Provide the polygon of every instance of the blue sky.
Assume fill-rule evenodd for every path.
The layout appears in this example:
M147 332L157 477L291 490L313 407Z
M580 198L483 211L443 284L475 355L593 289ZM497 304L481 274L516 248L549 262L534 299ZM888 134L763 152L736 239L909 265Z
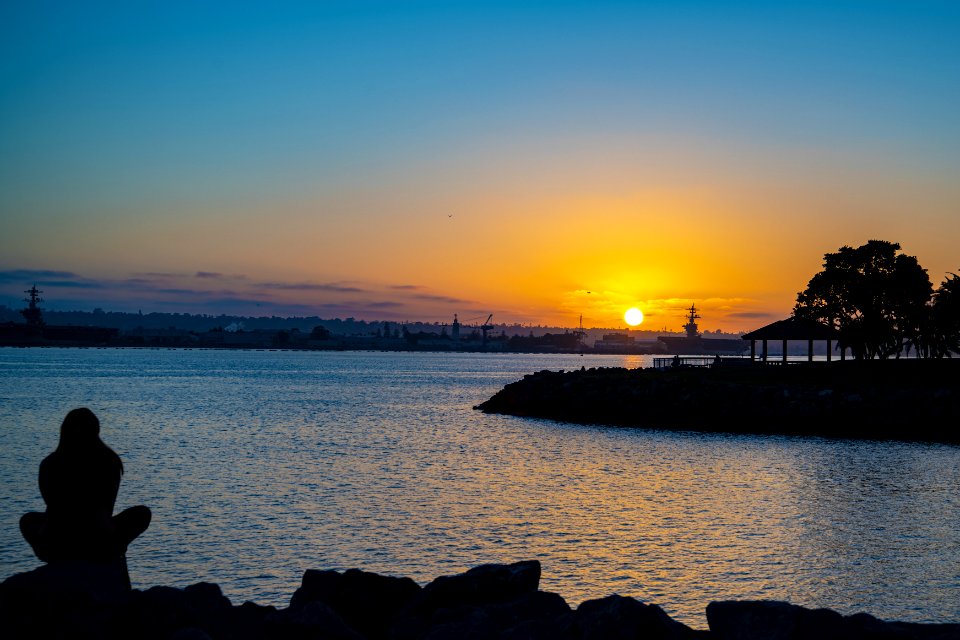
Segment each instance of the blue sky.
M581 283L558 276L554 297L523 309L528 285L501 299L493 288L454 285L425 268L403 270L393 279L381 275L434 250L437 264L466 255L473 264L491 251L470 231L459 235L460 253L419 226L424 242L390 243L398 217L418 226L417 212L470 211L475 225L554 219L543 204L512 208L509 218L479 206L578 198L627 198L668 185L684 194L718 184L730 200L721 212L660 202L661 216L688 216L700 226L725 225L725 213L746 202L743 217L728 215L727 223L789 233L809 261L780 275L786 295L746 289L742 296L776 316L828 251L877 236L900 241L928 267L934 281L959 261L943 247L958 239L956 185L960 161L960 2L853 2L627 2L6 3L0 13L0 269L60 270L115 282L138 272L241 272L257 280L323 283L356 280L383 288L411 284L522 318L555 315ZM773 191L806 187L805 193L844 201L852 217L822 243L809 243L796 213L769 200ZM297 229L309 230L331 257L326 263L298 244ZM642 300L665 297L637 276L621 293ZM587 220L620 225L609 204L581 214ZM143 236L176 244L181 235L191 239L166 259ZM502 275L530 269L530 260L507 265L514 252L497 258ZM340 251L363 233L372 236L369 250ZM706 285L670 297L710 296ZM525 246L538 256L547 250L532 235ZM286 225L291 237L258 242ZM331 229L343 231L342 242L324 245ZM652 224L640 213L633 224L638 234ZM572 251L574 239L558 239L557 252ZM901 216L882 207L902 198ZM738 297L719 282L717 298ZM911 201L924 211L904 211Z

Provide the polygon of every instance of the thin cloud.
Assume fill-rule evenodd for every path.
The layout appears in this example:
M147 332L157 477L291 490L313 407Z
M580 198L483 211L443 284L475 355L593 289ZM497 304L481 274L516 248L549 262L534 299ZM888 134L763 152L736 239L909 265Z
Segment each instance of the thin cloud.
M198 279L229 280L245 280L248 278L243 274L227 274L219 272L201 271L197 271L193 277Z
M198 290L182 288L158 288L153 290L157 293L186 296L201 296L208 297L211 292L204 290Z
M266 282L253 285L258 288L275 290L302 291L319 291L341 293L363 293L367 290L355 287L329 283L288 283Z
M86 281L64 280L59 281L53 280L38 280L36 284L47 287L83 289L100 289L104 287L103 282L93 281Z
M475 304L472 301L445 295L439 294L426 293L427 287L421 285L409 284L400 284L398 285L389 285L388 289L397 291L408 292L424 292L410 295L408 299L453 304Z
M0 283L12 283L37 280L46 282L52 280L58 282L80 280L80 276L73 272L66 271L17 269L11 270L0 271Z
M409 296L414 299L433 302L437 302L455 304L470 304L471 302L467 300L447 296L430 294L416 294L418 295Z

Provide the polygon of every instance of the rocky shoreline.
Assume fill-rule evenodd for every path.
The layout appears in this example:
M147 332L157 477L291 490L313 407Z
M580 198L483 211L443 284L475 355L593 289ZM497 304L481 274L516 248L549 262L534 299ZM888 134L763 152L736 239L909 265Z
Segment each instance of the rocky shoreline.
M925 441L960 444L960 360L902 360L890 361L810 363L782 366L722 363L715 367L650 369L596 368L564 372L540 371L508 385L476 408L488 413L551 419L565 422L693 431L824 436L831 437Z
M825 609L813 610L778 601L715 601L705 607L709 630L695 630L671 618L657 605L618 595L587 601L572 609L559 595L538 590L541 570L537 560L506 564L481 565L459 575L439 577L422 587L409 578L385 576L353 569L344 572L307 570L288 607L264 606L249 602L234 606L214 583L199 583L182 589L158 585L145 590L130 590L120 578L125 577L125 567L72 563L45 566L7 578L0 586L0 634L5 638L71 638L205 640L303 639L464 640L498 638L515 640L698 639L736 640L767 639L865 640L870 639L937 640L960 639L960 624L927 624L883 621L864 613L847 616Z

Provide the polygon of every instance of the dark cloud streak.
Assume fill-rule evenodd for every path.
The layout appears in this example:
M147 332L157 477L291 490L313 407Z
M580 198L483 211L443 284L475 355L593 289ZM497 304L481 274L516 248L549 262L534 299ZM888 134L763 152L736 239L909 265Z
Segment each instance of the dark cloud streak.
M364 293L367 291L360 288L335 284L299 283L289 283L267 282L265 283L258 283L252 286L257 288L288 291L321 291L339 293Z
M425 301L455 304L470 304L470 301L447 296L428 294L418 294L409 297L417 300L421 300Z
M72 280L83 280L80 276L75 273L67 271L18 269L12 270L0 271L0 283L12 283L38 280L57 279L57 281Z

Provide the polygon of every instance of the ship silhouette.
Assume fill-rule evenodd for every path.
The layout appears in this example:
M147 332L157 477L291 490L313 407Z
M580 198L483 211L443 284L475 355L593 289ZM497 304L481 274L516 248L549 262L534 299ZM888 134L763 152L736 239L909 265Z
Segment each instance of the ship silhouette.
M114 328L70 325L51 325L46 323L39 305L43 301L39 294L43 292L34 285L24 292L29 296L23 300L28 304L20 312L25 320L25 324L9 323L0 324L0 345L9 346L91 346L108 344L118 336L119 330Z
M705 338L699 331L696 320L702 317L697 312L696 307L692 304L688 310L687 323L683 326L686 336L658 336L658 341L662 342L666 353L681 355L740 355L747 351L743 339L716 338Z

